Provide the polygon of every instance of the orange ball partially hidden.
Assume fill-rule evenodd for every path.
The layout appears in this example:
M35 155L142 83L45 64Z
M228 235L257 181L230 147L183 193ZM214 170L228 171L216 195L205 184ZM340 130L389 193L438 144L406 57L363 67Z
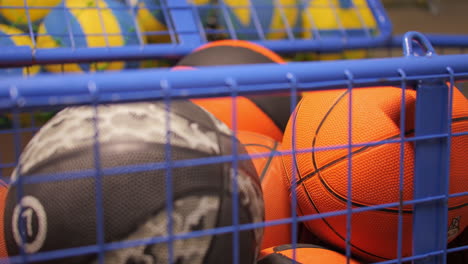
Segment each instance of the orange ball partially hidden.
M261 134L245 131L238 131L237 137L244 146L249 155L255 154L261 156L251 159L254 165L260 178L262 188L265 207L265 221L282 219L291 217L291 203L289 197L287 188L283 181L285 171L281 159L277 150L280 145L280 143L271 138ZM283 244L291 243L291 224L282 224L269 226L265 228L263 241L260 248L262 249Z
M235 124L236 123L237 130L251 131L269 136L278 141L282 140L283 132L290 115L291 103L291 98L289 93L284 94L278 94L238 96L234 100L230 97L220 97L212 98L192 99L192 101L214 115L226 124L232 129L233 127L233 104L235 104L236 114ZM211 42L198 48L180 60L180 61L174 69L196 69L196 67L208 66L231 65L258 64L269 64L273 63L284 64L285 62L281 57L272 51L260 45L248 41L236 40L221 40Z
M290 244L283 245L269 248L261 251L259 260L258 260L257 264L283 264L290 263L294 259L296 263L309 264L347 264L347 257L337 252L318 246L310 244L297 244L295 250L295 257L293 254L293 246ZM349 264L358 264L358 262L350 258Z

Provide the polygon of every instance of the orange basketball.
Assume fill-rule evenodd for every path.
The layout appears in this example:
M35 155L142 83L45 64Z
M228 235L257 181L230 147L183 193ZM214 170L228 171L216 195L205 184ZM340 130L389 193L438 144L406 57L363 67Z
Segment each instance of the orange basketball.
M296 244L296 252L294 257L293 252L293 246L289 244L278 246L262 250L257 264L283 264L290 263L293 259L297 262L294 263L311 264L347 264L347 257L337 252L318 246L310 244ZM358 264L358 262L350 258L349 264Z
M289 94L283 95L276 94L274 95L259 95L239 96L235 98L236 112L236 124L238 130L251 131L269 136L278 141L282 140L283 132L290 115L290 98ZM262 46L247 41L237 40L222 40L211 42L200 47L182 59L174 69L185 69L202 66L232 65L249 64L278 63L281 64L286 63L281 57L272 51ZM230 97L218 97L214 98L192 99L193 102L202 107L217 117L231 128L233 123L233 99Z
M252 161L260 178L265 206L265 221L277 220L291 217L291 210L290 201L287 188L283 181L284 168L278 150L280 143L273 139L264 135L253 132L245 131L238 131L237 137L244 146L248 154L256 154L261 157L254 157ZM260 248L263 249L277 245L286 244L291 242L291 224L283 224L269 226L265 228L263 241Z
M298 214L307 215L347 209L347 201L349 125L348 119L349 95L348 90L328 90L308 93L298 104L286 128L282 145L286 149L292 149L292 133L294 124L296 150L309 149L295 155L295 167L291 156L283 156L287 179L290 182L293 168L297 171L296 175L298 206ZM352 147L352 208L396 202L400 200L399 186L400 172L400 142L390 144L364 145ZM352 89L352 144L360 144L400 139L400 112L402 89L395 87L377 87L371 88ZM398 219L398 207L354 213L351 219L351 243L353 255L374 261L393 259L397 257ZM468 192L468 164L467 160L468 136L452 136L451 143L450 170L450 194ZM346 235L346 216L342 215L305 222L308 229L326 243L344 248ZM453 239L468 225L468 196L461 196L449 199L448 229L448 241ZM468 102L458 89L454 89L452 127L452 133L468 131ZM408 140L404 145L403 175L404 183L402 196L405 201L413 199L414 144ZM412 256L412 205L403 207L402 224L403 222L402 252L403 256ZM408 89L405 93L406 116L405 123L406 137L413 137L416 91Z

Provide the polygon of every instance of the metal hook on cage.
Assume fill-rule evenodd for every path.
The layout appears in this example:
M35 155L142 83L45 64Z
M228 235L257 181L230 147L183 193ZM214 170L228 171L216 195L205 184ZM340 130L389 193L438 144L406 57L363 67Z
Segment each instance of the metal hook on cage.
M403 37L403 43L402 41L403 48L403 52L405 56L405 57L416 56L433 56L437 55L432 45L428 39L421 33L414 31L408 31ZM414 42L418 44L417 48L415 50L413 44ZM420 52L424 52L423 54Z

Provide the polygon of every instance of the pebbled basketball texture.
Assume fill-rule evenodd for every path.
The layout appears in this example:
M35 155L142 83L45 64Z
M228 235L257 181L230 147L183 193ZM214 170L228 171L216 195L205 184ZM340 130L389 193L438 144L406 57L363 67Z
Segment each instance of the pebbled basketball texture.
M250 131L266 135L278 141L282 140L283 132L290 115L291 110L291 98L289 94L271 94L267 95L252 95L238 96L235 98L236 106L236 124L238 130ZM282 64L286 62L278 55L265 47L247 41L237 40L219 40L203 45L182 59L174 69L186 69L190 67L194 68L204 66L233 65L271 63L277 63ZM219 97L215 98L190 99L195 103L210 112L226 124L231 128L233 124L232 97Z
M292 170L297 169L296 177L298 201L298 213L302 215L321 213L346 209L348 187L348 164L349 124L348 120L349 98L348 90L343 89L308 93L299 103L287 126L282 144L285 149L291 149L293 140L292 132L294 125L296 150L306 150L295 155L295 160L290 156L284 156L283 161L287 169L286 180L291 181ZM370 88L352 89L352 144L364 144L352 148L352 203L354 208L395 202L399 202L400 156L400 142L383 144L383 140L400 140L400 112L402 89L395 87L374 87ZM352 214L351 242L353 255L372 261L379 261L397 258L398 210L397 206ZM462 193L468 191L466 152L468 148L468 137L464 135L451 137L450 176L450 193ZM309 221L305 223L309 230L325 242L344 248L346 233L346 215ZM449 226L453 221L457 224L454 228L447 226L449 243L468 225L468 197L460 196L448 199L449 212L448 216ZM453 89L452 133L468 132L468 102L458 89ZM403 183L402 198L405 202L413 198L414 144L407 140L404 144ZM403 209L403 222L402 252L403 256L411 256L412 226L412 205L405 205ZM405 93L405 138L414 136L414 118L416 91L408 89ZM381 143L374 145L365 145L370 142Z
M339 253L323 247L311 244L296 244L294 248L293 244L285 244L265 249L261 251L259 260L256 264L288 264L295 260L294 263L303 264L319 264L323 263L330 264L348 264L346 256ZM350 258L349 264L358 264L358 262ZM293 251L295 247L295 254Z
M265 206L265 221L277 220L291 217L291 202L289 198L287 186L284 184L283 179L285 171L279 151L280 143L271 138L261 134L247 131L238 131L236 136L243 145L249 155L252 155L252 161L256 169L260 179L262 187ZM261 247L263 249L291 242L291 232L292 228L290 224L282 224L265 227L263 241Z
M163 102L99 105L94 116L94 107L84 106L66 108L53 117L34 137L27 146L20 158L21 167L17 167L12 177L13 181L6 199L4 224L9 256L18 255L23 233L26 253L38 253L54 250L96 245L98 226L97 210L103 214L103 241L107 243L123 241L156 239L168 235L166 199L166 116L170 121L170 161L175 162L187 162L188 166L173 167L170 171L172 180L173 214L173 234L180 234L232 225L232 184L233 170L230 162L196 165L190 165L193 160L232 154L232 139L230 130L208 112L188 101L172 101L170 107L170 113L166 113L166 106ZM188 239L175 240L173 244L173 259L175 263L216 263L222 257L228 264L232 259L232 233L213 235L206 235ZM264 209L261 187L254 166L248 161L238 161L237 172L239 196L239 224L264 221ZM155 242L104 252L105 263L119 264L138 263L168 263L168 244ZM263 229L250 229L239 233L239 258L242 263L253 263L256 259L263 234ZM45 260L39 263L98 263L97 255L93 254L83 254L61 259ZM22 210L18 204L18 174L24 179L39 180L22 186ZM99 159L95 159L95 136L99 138ZM102 203L95 196L101 182ZM98 121L99 134L95 135L95 117ZM239 144L238 153L243 154L246 150ZM97 176L94 169L98 164L101 174Z

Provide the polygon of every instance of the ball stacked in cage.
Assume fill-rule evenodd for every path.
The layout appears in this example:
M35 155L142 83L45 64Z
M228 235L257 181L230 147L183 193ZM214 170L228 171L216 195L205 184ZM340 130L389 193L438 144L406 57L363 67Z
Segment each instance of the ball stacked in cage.
M233 225L233 176L237 180L238 198L238 224L263 222L264 216L262 193L258 177L250 160L238 161L235 171L231 166L231 162L219 161L206 162L218 156L245 153L245 149L238 143L238 149L232 149L231 130L203 109L188 101L174 101L168 109L163 102L109 105L72 107L62 110L42 128L30 142L21 156L21 166L16 169L6 198L4 230L9 256L18 256L20 247L24 244L24 251L29 254L54 250L96 245L100 241L107 243L141 241L150 241L135 246L122 244L122 248L105 252L104 263L168 263L168 243L156 243L149 240L169 235L168 227L167 202L173 199L171 219L173 235L183 235L195 231L202 231ZM178 263L217 263L222 258L227 263L233 259L233 238L231 233L205 234L186 239L173 240L173 262ZM242 263L254 263L264 231L257 228L239 232L239 258ZM98 257L92 251L63 259L48 260L41 263L95 263ZM38 175L51 175L48 181L24 184L19 188L19 177L40 180L44 177ZM190 165L192 161L205 160L201 165ZM171 184L166 182L167 173L170 173ZM18 204L18 191L23 195ZM166 126L166 116L170 121L170 125ZM177 162L189 164L176 166ZM172 194L168 201L169 189Z
M205 99L192 99L193 102L211 112L219 119L232 128L234 122L236 123L237 129L255 132L266 135L278 141L282 139L283 132L290 115L291 101L291 97L289 93L264 96L260 95L229 97L221 97ZM212 42L201 46L191 53L180 60L175 69L180 68L225 65L231 65L277 63L281 64L285 63L283 59L275 53L265 47L247 41L237 40L223 40ZM233 100L235 100L236 106L236 120L233 121L234 115Z
M353 208L363 208L374 205L396 203L413 199L414 144L410 141L400 142L401 136L400 118L405 118L405 138L414 134L414 117L417 92L413 90L405 90L405 116L401 117L402 91L400 87L374 87L368 88L352 89L352 107L349 106L350 92L346 89L312 92L306 95L298 105L287 126L282 145L285 149L291 149L294 143L298 150L310 150L291 156L284 156L284 163L287 168L286 182L296 181L299 213L305 215L343 210L347 210L348 188L352 188L351 201ZM338 247L345 248L346 232L351 228L351 246L353 254L368 260L377 261L388 260L397 258L399 206L390 206L384 208L352 214L351 227L347 225L346 214L309 221L305 223L310 231L324 241ZM450 167L450 194L467 192L468 188L466 178L468 167L465 154L468 147L468 137L461 136L451 138ZM468 131L468 101L456 87L453 92L452 133ZM449 242L467 226L468 211L466 207L468 197L463 196L448 199L448 215L449 223L454 219L460 219L458 231L447 238ZM411 256L412 226L413 205L405 205L401 208L402 218L402 256ZM349 109L352 109L352 121L349 121ZM400 155L402 143L404 148L402 161ZM400 174L402 181L402 189L400 194ZM348 147L351 141L354 146Z
M297 244L294 246L290 244L283 245L280 245L262 250L258 263L259 264L281 264L292 263L293 259L296 263L313 264L317 263L338 264L347 263L347 257L337 252L320 246L309 244ZM358 262L350 258L349 264L358 264Z
M239 223L248 224L291 217L291 182L297 183L297 215L308 216L346 209L349 171L353 175L351 205L358 208L399 201L398 186L401 167L404 186L401 195L405 201L412 199L413 142L399 143L402 90L396 87L353 89L353 107L346 106L349 98L346 90L312 92L301 100L294 113L290 117L291 99L289 94L278 96L251 95L183 101L171 101L171 108L161 102L98 106L96 120L91 106L65 109L39 132L23 154L7 198L4 228L9 256L18 255L22 243L26 253L43 253L50 250L100 246L99 242L111 243L104 255L105 263L133 263L164 262L168 260L168 243L164 238L168 233L166 176L173 179L173 230L179 237L195 231L194 238L175 238L173 255L175 263L203 263L230 262L233 258L232 229L211 235L196 233L232 225L232 178L237 177L240 190ZM59 48L117 47L145 43L145 35L153 43L168 43L172 24L169 7L182 10L168 1L152 0L93 0L89 2L69 0L63 9L47 10L31 18L34 23L42 21L37 42L39 48ZM291 37L295 25L300 25L303 38L341 37L344 33L358 36L375 33L376 22L365 1L355 1L357 7L338 9L338 1L303 1L305 9L297 8L295 1L283 0L228 1L194 0L188 8L197 11L203 27L213 18L224 34L242 39L278 39ZM351 214L351 256L365 262L396 259L398 208L394 206ZM286 64L277 54L252 43L228 40L201 46L179 62L180 67L195 70L201 66L235 65L258 63ZM249 228L239 233L239 263L254 263L258 250L263 249L258 264L290 262L293 257L291 223L264 227L265 237L260 243L262 230ZM304 222L310 234L332 249L311 245L296 244L296 257L299 262L341 263L346 261L346 214ZM467 192L465 156L466 135L451 138L451 193ZM449 199L449 242L467 228L466 195ZM46 67L51 72L70 71L82 72L125 69L138 66L130 62L114 61L89 64L69 64ZM452 132L467 132L467 100L455 88ZM411 233L412 207L406 204L401 210L403 222L402 256L411 256ZM417 91L406 90L406 135L413 137L414 109ZM62 260L47 260L46 263L95 263L99 260L94 249ZM268 155L263 158L240 159L237 169L232 171L231 162L211 163L212 158L233 154ZM290 152L295 144L303 153L280 155L279 151ZM31 181L19 188L19 176ZM346 53L347 57L360 58L362 53ZM171 121L170 132L165 124L167 116ZM233 139L229 127L238 129ZM402 168L399 150L404 147ZM6 35L22 33L5 29ZM23 197L19 207L17 198L20 192ZM139 244L128 248L124 242ZM231 149L233 142L240 147L236 150ZM101 190L102 202L95 196ZM95 123L100 133L93 134ZM237 109L234 120L233 101ZM100 214L104 225L99 228ZM353 109L350 122L348 109ZM215 6L214 13L206 6ZM170 148L166 147L168 137L171 143ZM349 141L356 145L348 148Z
M278 150L281 144L277 141L267 136L253 132L247 131L238 131L236 136L246 149L247 153L252 156L252 161L256 169L261 182L265 204L265 221L282 220L291 217L291 203L289 197L289 193L286 185L282 182L285 172L281 156ZM264 237L260 248L263 249L291 242L291 230L292 228L290 224L282 224L282 225L265 226Z

